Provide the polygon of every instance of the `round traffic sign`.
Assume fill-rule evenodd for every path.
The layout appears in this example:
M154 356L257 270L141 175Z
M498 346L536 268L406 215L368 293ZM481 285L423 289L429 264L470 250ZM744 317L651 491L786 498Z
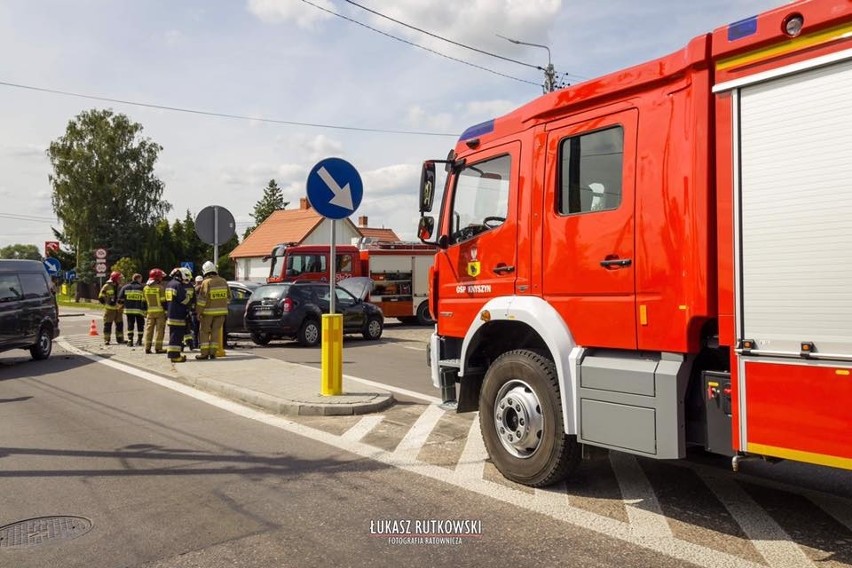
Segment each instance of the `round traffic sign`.
M95 255L96 259L106 259L108 254L107 250L103 248L99 248L95 250Z
M307 196L311 204L318 213L324 217L337 220L346 218L352 215L359 206L363 196L363 186L361 178L354 166L341 158L326 158L315 165L309 173L307 181Z
M208 206L201 210L195 220L195 227L198 237L204 242L212 245L225 243L233 237L236 233L234 216L226 208L219 206Z

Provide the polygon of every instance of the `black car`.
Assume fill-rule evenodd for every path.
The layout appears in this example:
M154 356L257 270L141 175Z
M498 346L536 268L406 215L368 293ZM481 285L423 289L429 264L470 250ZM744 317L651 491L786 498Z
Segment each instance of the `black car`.
M228 285L231 293L231 299L228 305L228 312L225 324L225 336L234 333L248 333L244 323L244 316L249 299L255 289L261 285L260 283L248 281L228 281Z
M302 281L297 282L265 285L256 289L250 299L245 312L245 324L254 342L259 345L267 345L272 339L281 338L296 339L302 346L316 346L321 340L321 315L329 312L330 285L315 281ZM377 340L382 336L384 319L381 309L365 300L372 286L371 279L362 277L343 280L336 286L335 312L343 315L343 334L361 333L365 339Z
M58 308L55 296L55 291L42 262L29 260L0 260L0 352L17 348L28 349L35 360L47 359L52 351L52 342L59 334Z

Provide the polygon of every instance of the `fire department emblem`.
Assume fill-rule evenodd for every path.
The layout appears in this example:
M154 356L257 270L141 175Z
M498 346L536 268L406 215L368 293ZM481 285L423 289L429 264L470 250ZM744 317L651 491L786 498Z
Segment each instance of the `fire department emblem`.
M470 259L467 264L467 274L471 277L477 277L480 273L480 263L477 258L478 252L477 248L475 246L470 249Z

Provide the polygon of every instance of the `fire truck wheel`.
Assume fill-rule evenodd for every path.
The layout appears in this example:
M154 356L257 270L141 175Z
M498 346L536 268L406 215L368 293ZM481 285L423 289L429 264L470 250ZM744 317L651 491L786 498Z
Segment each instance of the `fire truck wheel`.
M319 322L313 319L306 319L301 326L297 334L296 338L299 344L306 347L312 347L319 344L321 337L321 328Z
M423 326L430 325L435 325L435 320L431 316L429 309L428 301L424 301L419 304L416 315L416 320L418 324Z
M564 480L579 464L581 452L575 436L564 435L563 416L556 367L549 358L530 350L515 350L502 354L489 368L484 379L479 405L481 430L488 453L498 470L508 479L531 487L543 487Z

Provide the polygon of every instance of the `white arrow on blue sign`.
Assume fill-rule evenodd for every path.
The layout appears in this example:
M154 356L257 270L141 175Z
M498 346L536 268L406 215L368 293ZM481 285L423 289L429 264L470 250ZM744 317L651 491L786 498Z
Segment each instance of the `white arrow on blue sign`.
M339 158L326 158L315 165L309 173L307 181L307 195L311 204L318 213L324 217L337 220L351 216L360 204L363 196L363 187L361 178L356 169L349 163Z
M49 275L53 277L58 276L61 269L61 264L59 260L52 257L47 257L43 262L47 271Z

